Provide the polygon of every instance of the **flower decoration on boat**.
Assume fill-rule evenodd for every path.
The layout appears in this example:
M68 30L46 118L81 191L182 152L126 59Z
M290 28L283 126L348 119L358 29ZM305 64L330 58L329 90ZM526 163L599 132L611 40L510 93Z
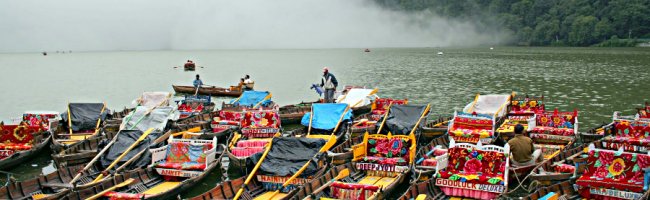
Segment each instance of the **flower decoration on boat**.
M519 101L512 101L512 105L514 105L518 106L519 105Z
M543 115L540 119L541 123L545 125L546 124L547 124L549 120L548 119L546 115Z
M536 107L537 105L537 101L530 101L529 103L530 107Z
M480 171L482 167L482 163L477 159L471 159L465 163L464 168L464 172L467 173L475 173Z
M263 126L267 126L269 121L267 120L269 119L263 118L262 118L260 122L260 125Z
M609 173L613 175L613 176L617 176L624 172L625 167L625 163L623 159L621 158L616 158L611 164L608 169Z

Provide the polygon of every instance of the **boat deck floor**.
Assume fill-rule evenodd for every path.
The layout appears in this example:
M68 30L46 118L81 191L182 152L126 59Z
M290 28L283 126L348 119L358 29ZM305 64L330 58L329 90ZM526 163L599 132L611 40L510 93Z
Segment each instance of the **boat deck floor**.
M273 195L274 191L268 191L254 198L254 200L273 200L285 198L284 197L288 194L284 193L279 193L271 198L269 198Z
M162 183L157 185L143 192L143 194L148 195L154 195L165 192L173 188L174 188L182 182L164 182Z

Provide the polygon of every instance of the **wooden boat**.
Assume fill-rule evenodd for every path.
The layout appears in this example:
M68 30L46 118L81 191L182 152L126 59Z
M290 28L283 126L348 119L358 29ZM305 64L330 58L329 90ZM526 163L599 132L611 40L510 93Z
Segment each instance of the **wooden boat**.
M250 160L251 155L264 151L266 145L271 141L273 137L280 137L281 125L278 113L274 111L254 110L244 112L241 123L241 134L236 132L233 135L229 143L228 151L226 153L229 159L229 169L241 169L245 174L247 160Z
M415 135L412 133L408 135L394 135L390 134L386 135L375 134L371 135L366 132L362 143L353 147L354 157L353 162L334 168L327 173L331 177L335 176L343 169L347 169L350 171L348 176L334 182L323 190L319 191L315 189L324 185L323 183L331 180L331 178L323 180L313 182L309 185L302 188L297 195L300 198L316 199L320 198L347 199L385 199L401 184L406 180L406 175L410 170L410 165L413 164L416 151L416 146ZM386 157L385 151L396 152L392 157ZM379 143L388 143L389 149L383 149ZM402 148L406 149L406 153L403 153ZM393 146L397 148L389 147Z
M335 135L332 135L326 140L322 138L308 138L286 137L273 138L268 147L263 154L259 155L255 166L247 177L221 183L207 192L189 199L195 200L206 199L271 199L289 199L304 185L316 180L324 174L326 168L325 157L322 153L326 151L333 146L336 140Z
M83 189L70 192L59 199L68 200L86 199L110 188L126 181L133 180L128 185L116 188L112 191L103 194L103 197L113 198L142 199L170 199L175 198L182 191L187 190L193 187L207 176L212 170L218 166L226 149L225 145L219 145L216 140L197 140L175 139L170 142L170 145L156 149L152 149L153 166L117 175L101 184ZM192 169L177 169L173 166L178 166L183 162L191 162L184 159L177 160L167 157L167 148L189 148L190 145L199 146L203 146L201 155L197 161L203 164L194 164ZM184 158L190 159L187 155Z
M492 144L499 137L495 130L498 125L502 123L503 119L506 115L508 106L511 102L512 95L483 95L477 94L473 102L469 103L461 112L454 112L454 118L450 121L448 130L449 136L453 138L455 141L473 143L480 141L484 144Z
M588 146L584 144L579 146L565 151L559 154L551 159L547 162L543 163L540 168L534 169L530 174L531 181L532 180L538 181L541 185L549 185L569 180L569 179L574 178L582 174L586 167L586 153L584 150Z
M437 163L440 161L436 157L446 154L449 147L450 141L448 135L443 135L434 139L428 144L418 149L414 170L414 174L417 178L412 181L425 181L431 178L434 173L435 175Z
M241 95L243 91L240 87L234 86L229 87L231 88L223 88L212 86L201 86L198 91L198 94L205 95L216 96L237 97ZM186 86L172 85L173 88L176 93L195 94L197 89L193 86Z
M479 141L476 145L468 143L456 143L453 139L450 142L448 153L442 156L437 163L437 171L435 175L435 185L439 187L446 196L465 197L480 199L494 199L502 195L507 191L509 175L508 175L510 147L507 143L504 147L492 145L482 145ZM473 184L473 187L466 187L469 183Z
M187 62L189 63L185 63L184 66L184 71L195 71L196 67L195 63L191 62Z
M22 122L17 125L5 125L0 121L0 133L2 133L2 137L0 143L0 169L7 169L23 162L38 154L43 150L48 147L52 137L49 131L44 130L43 126L32 126L26 122Z
M573 186L575 183L575 179L570 179L565 181L554 184L546 187L540 188L528 195L522 198L524 200L535 200L543 198L550 199L559 199L576 200L581 199L579 195L575 190Z
M202 96L204 95L190 96L186 95L184 99L180 100L178 103L178 109L180 112L180 119L187 118L192 116L199 115L204 113L208 113L214 110L215 106L214 102L211 101L211 96Z
M403 105L408 104L408 99L402 99L404 100L399 99L383 98L376 98L371 104L371 109L370 113L365 114L355 117L352 127L352 133L356 133L358 135L352 135L353 138L363 135L363 133L367 132L371 132L371 133L375 132L377 122L381 119L388 110L391 105Z
M435 179L431 179L426 181L415 184L411 184L411 185L405 193L400 196L397 200L422 200L441 199L445 199L449 198L435 185Z
M422 128L421 140L418 141L418 143L422 144L422 143L426 144L430 142L431 140L440 136L443 135L447 134L448 126L449 123L452 119L452 117L439 117L436 119L434 118L433 120L429 119L427 119L426 123Z
M613 121L611 125L606 128L608 133L601 139L593 143L600 145L605 149L616 150L623 147L623 151L639 153L647 153L650 148L650 138L648 138L648 134L650 131L650 119L646 118L640 118L638 116L621 116L619 112L615 112L613 116Z
M295 124L300 124L302 118L306 113L311 112L311 104L317 102L302 102L298 104L286 105L279 108L280 119L282 120L282 124L286 125Z
M103 121L105 121L109 111L106 107L105 103L69 103L67 107L67 111L62 115L63 119L60 123L60 127L55 131L53 133L53 138L51 148L54 152L59 152L76 143L82 142L83 140L101 136L100 133Z

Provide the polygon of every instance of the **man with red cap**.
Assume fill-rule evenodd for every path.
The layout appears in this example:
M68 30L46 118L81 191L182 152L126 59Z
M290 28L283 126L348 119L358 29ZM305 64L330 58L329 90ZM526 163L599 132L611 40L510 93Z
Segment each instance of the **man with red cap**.
M338 87L338 82L334 75L330 73L327 67L323 67L323 75L320 86L325 89L325 94L324 98L326 103L334 103L334 95L337 85Z

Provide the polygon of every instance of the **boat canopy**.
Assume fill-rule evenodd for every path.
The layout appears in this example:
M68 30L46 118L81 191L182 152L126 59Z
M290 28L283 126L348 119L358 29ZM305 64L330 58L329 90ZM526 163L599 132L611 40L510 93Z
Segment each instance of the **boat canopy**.
M312 117L311 122L311 127L316 129L329 130L334 129L337 125L339 120L345 121L346 120L352 120L352 114L351 109L348 109L342 120L341 116L348 106L348 104L340 103L313 103L312 106L313 117L310 112L305 113L300 123L305 126L310 126L310 117Z
M104 169L110 165L114 161L133 144L138 140L138 139L144 132L140 130L122 130L115 136L117 137L114 144L110 146L107 152L101 156L100 161L101 167ZM132 169L143 167L151 163L151 155L148 150L152 144L153 146L155 139L164 133L160 132L152 132L143 140L125 155L122 159L118 164L125 162L136 156L136 154L144 150L146 150L144 154L139 158L133 162L132 161L127 168Z
M172 96L170 92L143 92L141 96L137 99L136 100L136 104L140 106L145 106L151 108L158 106L169 106L171 101L170 100L171 96Z
M70 114L72 130L76 132L78 131L93 130L97 127L97 123L100 118L103 122L105 120L110 111L111 110L106 109L104 103L69 103L67 111L61 114L61 116L64 122L64 126L68 128L68 111Z
M354 107L354 108L366 106L370 104L371 104L372 100L376 98L376 95L373 94L376 93L376 89L370 89L352 88L344 95L338 97L336 101L338 103L344 103ZM357 103L360 102L362 103Z
M394 135L408 135L413 130L423 114L423 112L426 112L426 105L392 105L389 110L386 118L385 125L388 131L389 131ZM425 123L420 123L417 128L421 127ZM384 119L380 119L381 122ZM381 124L377 124L378 126Z
M326 140L319 138L277 137L272 140L271 148L267 155L260 166L259 170L257 171L259 175L276 176L289 176L297 173L302 166L310 160L318 161L318 156L314 157L327 142ZM307 168L301 173L301 177L304 177L314 175L319 169L318 162L310 162ZM261 157L262 153L261 152L251 156L251 160L253 163L257 163Z
M507 107L510 103L511 95L482 95L478 94L474 101L465 106L462 112L468 113L472 113L492 115L496 117L500 117L505 115L507 111Z
M168 107L158 107L152 110L145 106L137 106L136 109L127 115L121 125L122 129L131 130L136 130L145 131L150 128L154 128L154 131L162 131L166 127L168 120L174 120L178 119L179 115L178 111L175 108L167 106Z
M270 98L271 93L267 91L244 91L240 97L239 98L232 101L231 104L235 104L238 106L246 106L251 107L255 106L259 104L262 106L268 106L271 102L271 96Z

